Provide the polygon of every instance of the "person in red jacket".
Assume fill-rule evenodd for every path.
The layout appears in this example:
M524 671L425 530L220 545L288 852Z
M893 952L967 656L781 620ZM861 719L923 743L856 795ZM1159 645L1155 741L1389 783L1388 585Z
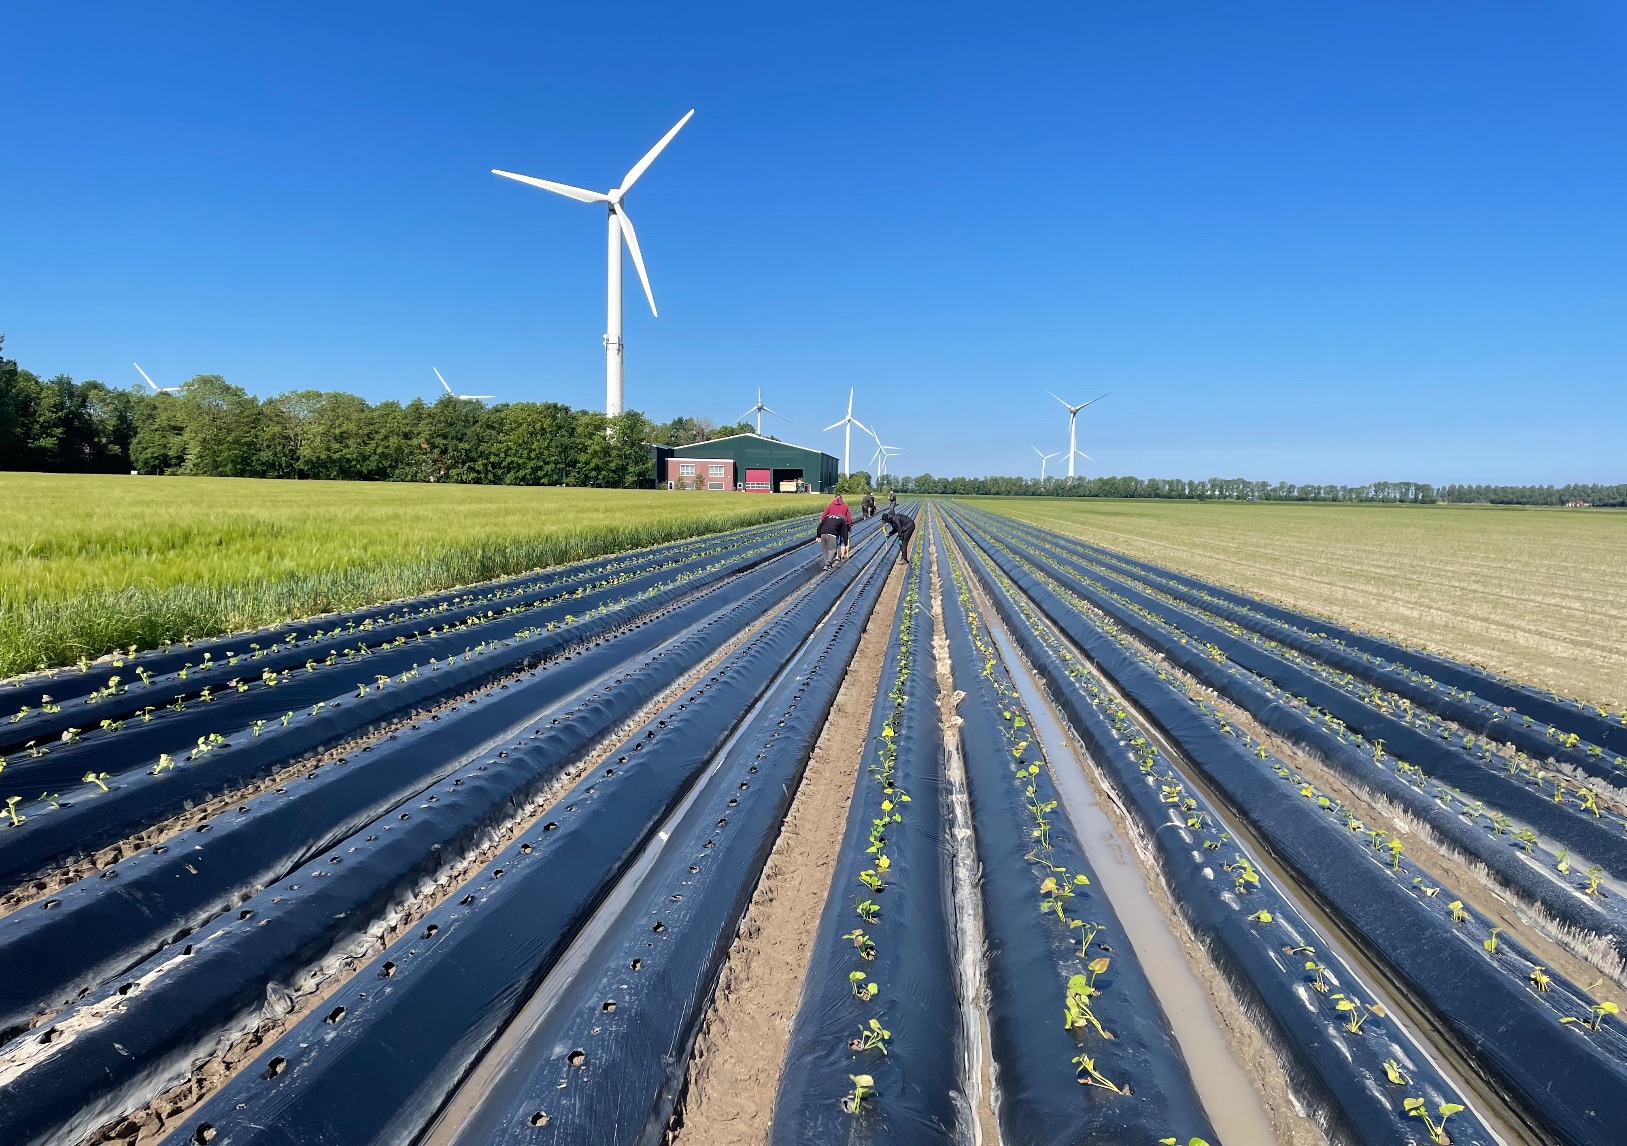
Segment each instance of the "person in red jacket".
M848 537L852 524L851 511L839 493L825 509L817 532L823 534L835 533L839 540L841 559L845 560L848 555Z

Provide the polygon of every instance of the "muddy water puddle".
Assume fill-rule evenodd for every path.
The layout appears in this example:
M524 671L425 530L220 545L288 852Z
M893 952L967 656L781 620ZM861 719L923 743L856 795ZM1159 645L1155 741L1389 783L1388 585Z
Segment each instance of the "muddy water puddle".
M1014 645L999 627L990 627L1048 761L1064 807L1082 847L1164 1009L1192 1075L1196 1090L1222 1143L1268 1145L1277 1141L1266 1111L1245 1071L1235 1060L1207 994L1188 963L1169 918L1155 900L1136 861L1133 843L1122 837L1099 803L1079 750L1044 693L1029 674Z

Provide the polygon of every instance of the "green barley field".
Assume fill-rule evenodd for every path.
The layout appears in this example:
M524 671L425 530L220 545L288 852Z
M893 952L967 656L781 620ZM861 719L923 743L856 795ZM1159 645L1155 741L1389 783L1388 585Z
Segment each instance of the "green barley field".
M1364 630L1475 662L1519 679L1600 704L1627 705L1627 511L1525 507L1340 505L1041 498L968 498L972 503Z
M675 539L817 511L813 497L514 487L0 473L0 676L67 663L134 644L146 648L188 635L199 638L302 616L386 601Z

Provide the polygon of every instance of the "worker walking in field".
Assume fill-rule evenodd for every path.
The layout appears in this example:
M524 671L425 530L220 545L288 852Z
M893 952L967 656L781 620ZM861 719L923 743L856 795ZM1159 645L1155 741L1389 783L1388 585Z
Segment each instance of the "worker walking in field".
M889 488L887 496L888 506L889 512L896 512L897 508L897 499L896 492Z
M890 510L882 514L882 521L888 536L896 538L899 545L900 563L909 564L909 546L915 530L915 523L911 517L895 510Z
M873 492L867 490L864 495L861 502L861 511L863 519L867 519L875 515L876 511L876 500Z
M825 568L829 569L837 559L845 560L848 554L848 538L852 523L850 510L839 493L825 509L816 531L821 544Z

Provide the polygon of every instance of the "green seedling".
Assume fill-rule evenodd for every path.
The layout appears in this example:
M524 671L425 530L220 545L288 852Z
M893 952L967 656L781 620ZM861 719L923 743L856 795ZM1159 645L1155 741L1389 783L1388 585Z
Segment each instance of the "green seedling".
M867 923L874 923L879 916L879 906L875 901L868 899L862 899L857 902L855 906L856 913Z
M1178 1138L1171 1136L1159 1140L1160 1146L1180 1146ZM1206 1140L1196 1137L1188 1139L1186 1146L1210 1146Z
M13 827L21 826L27 818L22 815L15 808L20 802L22 797L13 795L7 799L4 809L4 814L10 817Z
M849 1049L862 1052L878 1048L885 1056L888 1052L886 1042L891 1038L891 1032L882 1028L878 1020L872 1017L866 1026L860 1028L860 1035L849 1042Z
M1274 916L1267 910L1262 909L1248 917L1251 921L1262 924L1268 924L1274 922Z
M1530 973L1529 979L1537 993L1548 993L1551 983L1551 977L1547 974L1544 965L1535 965Z
M1588 882L1587 886L1582 889L1584 894L1597 896L1603 873L1601 866L1592 866L1583 873Z
M1499 944L1498 937L1505 929L1498 927L1492 927L1489 938L1482 943L1483 948L1490 954L1495 954Z
M1391 856L1391 865L1393 870L1399 870L1400 861L1404 846L1402 842L1397 838L1392 838L1389 842L1387 846Z
M50 803L53 808L59 808L58 798L58 794L43 792L39 798L41 801Z
M883 881L875 870L866 870L861 872L855 877L871 891L878 893L882 891Z
M259 737L266 722L264 719L257 719L251 723L251 737Z
M869 962L875 958L876 950L875 943L862 930L856 929L841 937L852 942L857 950L860 957Z
M1087 923L1081 920L1075 919L1068 922L1069 929L1081 929L1079 956L1083 957L1087 954L1090 946L1096 936L1102 929L1102 925L1095 922Z
M104 792L108 790L108 786L105 782L109 777L109 773L105 772L97 773L93 771L89 771L80 779L85 783L96 783Z
M1463 923L1469 921L1469 914L1459 899L1449 902L1448 907L1451 914L1452 921L1455 923Z
M75 728L69 728L62 733L60 737L61 742L68 744L78 743L81 739L80 731Z
M1383 1065L1389 1082L1393 1085L1400 1086L1410 1084L1410 1079L1402 1070L1399 1063L1394 1058L1385 1060Z
M1437 1108L1438 1120L1429 1115L1424 1098L1405 1098L1403 1104L1407 1115L1419 1117L1424 1121L1431 1141L1439 1146L1449 1146L1451 1139L1446 1135L1445 1124L1451 1114L1464 1110L1463 1105L1452 1103L1440 1103Z
M1312 973L1311 986L1320 993L1327 993L1329 988L1325 976L1326 968L1315 960L1309 960L1304 965L1304 969Z
M281 723L285 728L289 723L293 716L292 711L287 711L281 719Z
M874 998L879 992L878 986L872 981L866 982L866 973L862 971L854 971L849 973L850 987L855 997L863 1001L868 1001Z
M1600 1029L1603 1018L1607 1015L1614 1015L1619 1013L1618 1005L1609 1001L1603 1001L1592 1006L1590 1018L1585 1019L1569 1016L1560 1019L1561 1024L1575 1024L1596 1032Z
M1078 1081L1083 1085L1096 1086L1114 1093L1124 1095L1130 1093L1127 1088L1122 1088L1109 1080L1098 1071L1092 1057L1082 1053L1070 1060L1076 1065L1078 1072Z
M168 753L162 753L157 764L150 774L156 776L167 770L172 770L175 766L175 761Z
M1571 870L1571 864L1569 859L1568 850L1562 850L1557 853L1556 860L1556 870L1561 874L1568 874Z
M1346 1015L1345 1029L1351 1033L1359 1035L1362 1027L1368 1017L1375 1015L1385 1018L1386 1012L1381 1004L1364 1005L1356 998L1337 995L1331 996L1339 1001L1335 1005L1335 1010Z
M1109 957L1099 957L1087 965L1088 974L1078 974L1070 977L1065 992L1065 1029L1070 1030L1092 1026L1105 1038L1115 1037L1103 1027L1093 1011L1089 1001L1101 991L1094 986L1095 978L1109 968L1110 961Z
M1536 834L1531 830L1527 828L1514 833L1514 838L1519 841L1524 851L1528 854L1531 852L1538 838Z
M851 1075L850 1080L853 1084L853 1090L842 1099L842 1107L844 1111L855 1115L859 1113L866 1098L871 1098L874 1094L874 1081L871 1075Z

